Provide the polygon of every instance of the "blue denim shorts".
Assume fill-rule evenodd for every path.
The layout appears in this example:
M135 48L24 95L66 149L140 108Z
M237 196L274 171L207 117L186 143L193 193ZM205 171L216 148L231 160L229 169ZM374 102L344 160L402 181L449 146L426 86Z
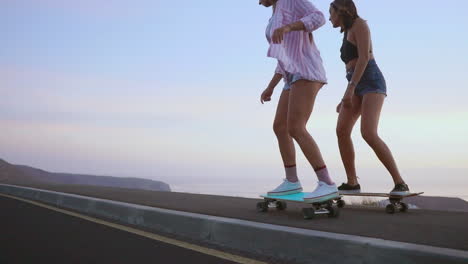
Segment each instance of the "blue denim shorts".
M363 96L368 93L378 93L383 94L387 96L386 82L384 77L382 73L377 65L375 60L373 59L369 61L367 66L360 81L356 86L355 91L355 95L362 97ZM354 71L355 70L350 70L352 71L348 71L346 77L348 81L351 81Z
M299 80L306 79L299 75L295 74L293 74L286 72L285 75L285 84L283 88L283 90L290 90L293 83Z

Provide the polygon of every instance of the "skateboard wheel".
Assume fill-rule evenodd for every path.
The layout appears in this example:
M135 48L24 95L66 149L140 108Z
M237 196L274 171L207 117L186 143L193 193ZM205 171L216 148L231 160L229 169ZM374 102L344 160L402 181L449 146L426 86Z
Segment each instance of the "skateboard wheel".
M401 212L407 212L408 210L408 205L405 203L401 203L400 213Z
M396 210L396 209L395 205L391 204L388 204L386 207L386 212L389 214L394 214Z
M266 202L258 202L256 207L258 212L267 212L268 210L268 203Z
M339 208L343 208L346 204L345 201L340 199L340 200L337 201L337 205Z
M332 217L335 218L339 216L340 211L338 207L336 206L328 206L326 209L329 211L328 216L328 217Z
M285 210L287 207L287 203L283 201L277 201L276 206L277 209L280 210Z
M313 219L315 216L315 212L314 208L303 208L302 210L304 218L305 219Z

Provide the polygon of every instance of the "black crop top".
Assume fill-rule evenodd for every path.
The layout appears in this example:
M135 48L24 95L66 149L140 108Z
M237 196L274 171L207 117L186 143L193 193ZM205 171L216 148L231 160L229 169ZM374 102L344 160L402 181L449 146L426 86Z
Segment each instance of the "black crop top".
M356 46L347 40L347 31L345 31L344 34L343 42L342 46L340 50L341 54L341 58L344 63L346 64L350 61L354 59L359 57L358 52L358 50Z

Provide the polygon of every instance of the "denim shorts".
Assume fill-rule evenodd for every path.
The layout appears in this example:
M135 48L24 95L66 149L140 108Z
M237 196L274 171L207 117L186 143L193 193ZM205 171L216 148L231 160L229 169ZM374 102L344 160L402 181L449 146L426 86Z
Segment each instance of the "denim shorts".
M368 93L378 93L383 94L387 96L386 82L384 77L382 73L376 63L377 62L373 59L369 61L367 66L359 82L356 86L355 91L355 95L362 97L363 96ZM355 70L351 70L347 72L346 77L348 81L351 81L354 71Z
M296 74L292 74L288 72L286 72L285 75L285 84L283 90L290 90L293 83L299 80L307 79L302 77L302 76Z

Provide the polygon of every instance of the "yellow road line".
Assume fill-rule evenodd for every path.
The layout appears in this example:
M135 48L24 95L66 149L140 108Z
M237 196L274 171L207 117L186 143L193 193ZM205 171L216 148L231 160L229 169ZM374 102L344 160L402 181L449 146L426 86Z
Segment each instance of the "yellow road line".
M4 194L0 194L2 196L18 200L65 214L90 221L96 223L131 233L176 246L195 251L208 255L214 256L220 258L239 263L246 264L267 264L267 263L231 254L217 250L212 249L196 245L170 238L158 235L133 228L122 225L109 222L103 220L88 216L69 211L46 205L42 203L37 202L21 198Z

